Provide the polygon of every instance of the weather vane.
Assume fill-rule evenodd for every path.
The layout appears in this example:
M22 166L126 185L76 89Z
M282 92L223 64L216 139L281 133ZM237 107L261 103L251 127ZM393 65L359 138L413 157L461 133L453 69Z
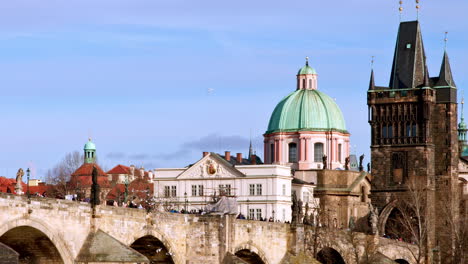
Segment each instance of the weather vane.
M375 57L376 56L372 56L371 59L371 69L373 69L374 63L375 59L374 61Z
M448 49L447 48L448 37L448 33L446 30L444 40L444 50Z
M400 6L399 9L400 23L402 19L403 6L401 5L403 5L403 1L401 0L399 2Z
M417 16L417 20L419 20L419 16L420 4L419 6L420 0L416 0L416 4Z

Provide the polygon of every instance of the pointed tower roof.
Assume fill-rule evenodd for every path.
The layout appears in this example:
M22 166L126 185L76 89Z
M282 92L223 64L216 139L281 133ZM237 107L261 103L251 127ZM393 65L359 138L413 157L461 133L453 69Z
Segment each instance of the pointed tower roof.
M253 154L254 156L254 153L252 145L252 141L250 138L249 153L248 159L250 160L252 156Z
M423 87L431 87L430 82L430 80L428 68L426 64L425 71L424 80Z
M375 88L374 72L372 68L371 73L369 86L369 90L374 90Z
M456 87L456 85L453 79L451 68L448 55L446 51L444 51L444 54L440 72L439 76L439 80L436 85L437 86L443 86Z
M424 83L426 63L425 53L419 21L409 21L407 22L401 22L399 28L398 36L396 44L392 69L390 80L390 89L414 88L422 86Z

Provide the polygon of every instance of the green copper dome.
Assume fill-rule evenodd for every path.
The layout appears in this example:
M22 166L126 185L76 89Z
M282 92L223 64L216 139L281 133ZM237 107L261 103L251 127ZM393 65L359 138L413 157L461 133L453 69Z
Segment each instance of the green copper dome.
M84 150L96 150L96 146L95 145L91 140L90 138L89 140L84 146Z
M268 129L266 133L283 132L312 131L337 131L347 133L344 119L341 110L332 98L325 94L317 90L309 90L301 89L294 92L285 97L276 107L273 112L269 122Z
M310 74L317 74L314 68L310 67L307 62L307 64L300 69L299 70L297 75Z

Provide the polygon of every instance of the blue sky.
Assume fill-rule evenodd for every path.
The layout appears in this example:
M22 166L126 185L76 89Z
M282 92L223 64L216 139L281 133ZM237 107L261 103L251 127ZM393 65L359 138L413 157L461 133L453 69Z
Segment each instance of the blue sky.
M2 139L0 157L0 176L13 177L19 167L33 166L34 177L40 177L69 151L81 150L89 135L97 145L99 159L106 169L119 163L133 164L147 168L184 166L199 159L202 151L223 152L227 150L246 153L250 132L259 155L263 153L262 138L275 105L286 95L295 89L295 75L307 56L319 75L319 89L334 98L344 113L354 152L369 154L369 127L367 123L366 91L368 86L371 56L376 56L375 69L377 85L387 85L399 21L398 1L353 0L321 1L224 1L86 0L64 1L56 0L36 1L17 0L1 2L0 8L0 135ZM449 0L445 1L423 1L420 16L431 77L438 75L443 52L443 32L449 31L448 49L456 82L461 91L468 83L466 70L468 34L467 1ZM403 20L415 20L414 0L404 2Z

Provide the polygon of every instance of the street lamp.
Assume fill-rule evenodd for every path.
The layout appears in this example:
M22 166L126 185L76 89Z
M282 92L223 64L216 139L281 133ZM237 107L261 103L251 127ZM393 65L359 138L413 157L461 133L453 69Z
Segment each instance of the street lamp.
M188 201L187 196L187 192L184 193L185 203L185 213L187 213L187 207Z
M250 201L251 200L247 199L247 219L250 220L250 214L249 205Z
M125 178L124 184L125 186L124 198L124 202L125 204L127 203L128 195L128 187L129 183L128 178L128 173Z
M27 195L29 201L30 198L30 193L29 186L30 174L30 170L28 167L27 172Z
M274 223L275 220L275 210L273 210L272 213L272 219Z

